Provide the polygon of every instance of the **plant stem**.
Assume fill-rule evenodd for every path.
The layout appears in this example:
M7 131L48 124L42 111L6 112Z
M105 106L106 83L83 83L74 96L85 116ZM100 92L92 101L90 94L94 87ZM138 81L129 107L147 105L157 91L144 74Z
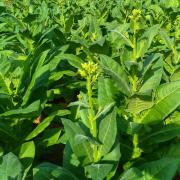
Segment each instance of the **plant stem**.
M92 90L91 81L91 77L90 75L87 79L87 84L88 98L89 110L88 115L89 113L89 119L90 131L92 135L96 140L97 136L97 133L96 120L93 108ZM97 162L98 160L98 149L97 145L93 144L93 150L94 162Z
M133 48L133 58L135 63L138 60L136 59L136 54L138 53L136 52L136 48L138 48L136 47L136 30L134 26L134 34L133 34L133 46L135 47ZM135 26L135 25L134 25Z
M134 159L140 157L141 153L141 149L138 147L139 143L139 137L137 133L133 135L133 146L134 146L133 150L132 159Z
M96 123L93 107L92 92L91 81L91 77L88 77L87 80L87 86L88 96L89 112L89 121L91 132L94 138L98 137L97 136L96 127Z
M133 59L136 64L137 58L136 59L137 54L136 39L136 30L135 25L136 21L134 21L134 27L133 42L133 47L134 45L133 50ZM132 80L133 78L132 83L133 92L136 92L137 90L137 78L135 68L134 66L132 69Z

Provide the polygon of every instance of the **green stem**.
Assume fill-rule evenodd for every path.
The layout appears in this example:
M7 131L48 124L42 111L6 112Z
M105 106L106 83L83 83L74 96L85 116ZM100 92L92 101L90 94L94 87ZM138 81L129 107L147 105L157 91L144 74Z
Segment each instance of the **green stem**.
M141 153L141 149L139 147L139 138L138 134L134 134L133 137L133 146L134 146L133 150L132 159L134 159L140 157Z
M87 80L87 84L88 96L89 112L89 121L91 132L94 138L98 137L97 136L96 127L96 123L93 107L92 92L91 81L91 77L88 77Z
M133 42L133 47L134 45L133 50L133 59L135 63L137 60L136 55L137 57L137 53L136 40L136 32L135 23L137 22L134 22L134 27ZM133 78L132 83L132 87L134 92L138 91L137 90L137 78L135 68L134 66L132 69L132 80Z
M133 52L133 58L135 63L137 61L136 57L137 55L136 48L137 50L136 43L136 30L134 26L133 42L133 47L134 45Z
M94 138L97 138L97 133L96 120L93 108L92 90L91 81L91 77L90 75L87 79L87 86L88 96L89 112L88 111L89 115L89 121L90 129L91 133ZM94 162L97 162L98 160L98 149L97 145L93 144L93 150Z

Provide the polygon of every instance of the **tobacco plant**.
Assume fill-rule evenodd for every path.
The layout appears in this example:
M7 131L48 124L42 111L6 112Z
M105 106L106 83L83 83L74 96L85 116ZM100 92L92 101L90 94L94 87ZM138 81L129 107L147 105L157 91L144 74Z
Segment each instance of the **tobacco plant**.
M3 0L0 4L0 128L0 179L33 179L37 180L44 179L84 180L88 179L97 180L111 179L126 180L148 180L152 179L165 180L170 180L179 175L180 169L180 145L179 141L180 129L180 24L180 4L178 0L133 0L96 0L92 1L86 0L61 0L55 1L25 0L21 1Z

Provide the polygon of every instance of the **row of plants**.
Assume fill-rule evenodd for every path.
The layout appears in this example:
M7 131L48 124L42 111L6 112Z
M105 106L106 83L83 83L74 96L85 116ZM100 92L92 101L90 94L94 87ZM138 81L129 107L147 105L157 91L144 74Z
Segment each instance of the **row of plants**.
M20 180L24 179L47 180L51 179L78 180L88 179L97 180L109 179L128 180L172 180L180 171L180 41L180 4L178 0L96 0L92 1L86 0L50 0L20 0L5 0L0 2L0 122L0 180L15 179Z

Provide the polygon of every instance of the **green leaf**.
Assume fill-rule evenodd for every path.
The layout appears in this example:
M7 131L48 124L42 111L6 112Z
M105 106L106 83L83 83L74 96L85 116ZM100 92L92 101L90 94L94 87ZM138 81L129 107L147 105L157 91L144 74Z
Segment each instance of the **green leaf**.
M43 135L41 142L40 140L40 145L42 145L46 147L48 147L59 143L58 141L60 137L60 135L62 131L62 129L60 128L54 128L50 129L47 129Z
M100 55L101 59L101 63L102 67L105 71L107 73L112 76L113 80L114 78L115 83L117 83L119 90L126 95L129 96L131 95L131 90L129 86L129 81L127 75L123 69L116 61L109 57L104 55Z
M144 123L145 124L156 122L158 122L162 120L166 117L172 112L180 105L180 100L179 102L180 96L180 81L175 81L173 82L167 83L160 86L157 91L157 97L156 102L153 106L153 107L149 109L141 119L140 122Z
M91 145L89 141L90 140L86 138L80 139L83 140L78 143L76 142L77 138L76 140L77 135L81 135L86 136L84 132L80 126L78 124L67 119L63 119L62 121L65 129L65 131L68 137L68 139L70 143L71 147L73 151L79 159L79 160L81 159L82 160L82 164L87 164L91 162L93 162L93 154Z
M111 164L93 164L85 167L85 171L88 173L89 177L93 180L102 180L109 174L113 167L113 165Z
M127 111L134 114L138 114L143 111L152 107L154 103L151 101L149 101L145 99L142 98L144 97L135 97L131 99L130 99L128 103Z
M117 89L114 87L113 82L110 78L99 77L98 80L98 101L99 107L103 107L110 103L114 101L115 94L117 93Z
M142 174L140 170L136 168L132 167L134 168L131 168L124 172L119 179L120 180L141 180L143 175ZM148 179L143 179L146 180Z
M108 112L112 110L114 108L115 104L115 102L111 102L113 103L108 104L105 106L104 107L101 111L96 114L96 119L100 119L106 116L107 113L108 115Z
M2 157L2 160L0 166L0 179L3 180L14 179L18 180L22 180L22 176L23 172L22 166L18 159L14 154L10 152L10 153L7 154Z
M9 95L11 94L11 91L8 85L4 76L0 73L0 93L6 94Z
M134 167L128 170L124 173L122 175L119 179L120 180L135 180L133 179L142 180L154 180L156 179L161 180L159 179L168 180L172 180L175 175L177 171L180 160L179 159L171 158L164 158L159 160L145 163L146 164L143 164L137 168L134 168Z
M113 161L118 162L121 156L120 148L120 144L117 144L114 149L103 157L102 160L107 161Z
M180 159L180 144L178 143L174 144L171 144L166 154L165 153L165 157L170 157L173 158L171 157L178 159Z
M160 83L162 76L163 70L164 69L160 68L156 70L155 70L149 78L150 79L147 79L143 85L141 87L138 93L142 94L146 94L150 92L157 87Z
M138 38L137 49L137 58L141 57L145 56L144 55L148 50L149 49L154 38L157 34L159 31L160 26L156 24L156 25L153 26L148 29L140 38L139 40Z
M34 102L25 108L21 108L7 111L5 113L1 114L0 113L0 118L8 118L16 116L18 118L32 117L33 114L34 117L38 115L40 110L40 101L38 100Z
M34 91L40 87L46 87L48 83L49 73L49 65L45 65L43 66L44 63L46 58L49 51L50 50L47 50L43 52L38 60L38 62L34 71L33 75L32 75L30 83L27 89L23 98L23 101L22 105L25 105L29 100L33 92Z
M13 128L9 126L8 127L6 123L2 121L1 123L0 121L0 132L4 134L4 135L13 139L14 140L18 140L18 138L13 130Z
M148 135L147 135L141 140L146 144L148 141L148 144L151 144L163 142L167 141L175 137L180 135L180 125L176 124L169 124L165 126Z
M160 84L163 72L163 61L161 57L146 74L143 79L144 81L144 82L141 87L138 93L148 95L153 90Z
M143 178L148 180L159 179L168 180L172 180L176 173L179 165L180 160L179 159L171 158L164 158L159 160L146 163L139 167L143 174Z
M36 180L48 180L52 179L61 180L79 180L78 178L74 176L71 172L64 168L51 163L43 163L39 165L33 169L33 179Z
M20 160L23 165L24 169L24 173L23 178L24 180L26 176L32 165L35 155L35 145L33 141L28 141L30 142L26 142L21 145L21 150L20 148L19 156L18 156Z
M117 129L116 114L116 110L114 109L104 117L101 121L99 127L99 133L98 135L100 142L103 144L99 146L98 152L98 156L101 157L108 153L111 149L115 141L117 133Z
M132 48L134 48L134 46L131 41L130 39L129 39L124 35L120 32L116 30L110 30L110 32L114 32L118 34L119 36L120 34L120 36L125 43L127 45L131 47Z
M171 77L171 81L175 81L180 80L180 69L179 69L173 73Z
M168 35L166 31L162 30L161 29L160 34L165 43L167 47L173 51L174 51L174 44Z
M68 115L70 112L67 110L60 110L58 111L57 111L51 114L46 118L32 131L25 139L27 142L27 140L31 140L32 139L38 135L48 127L53 120L55 116L59 115L61 116Z

